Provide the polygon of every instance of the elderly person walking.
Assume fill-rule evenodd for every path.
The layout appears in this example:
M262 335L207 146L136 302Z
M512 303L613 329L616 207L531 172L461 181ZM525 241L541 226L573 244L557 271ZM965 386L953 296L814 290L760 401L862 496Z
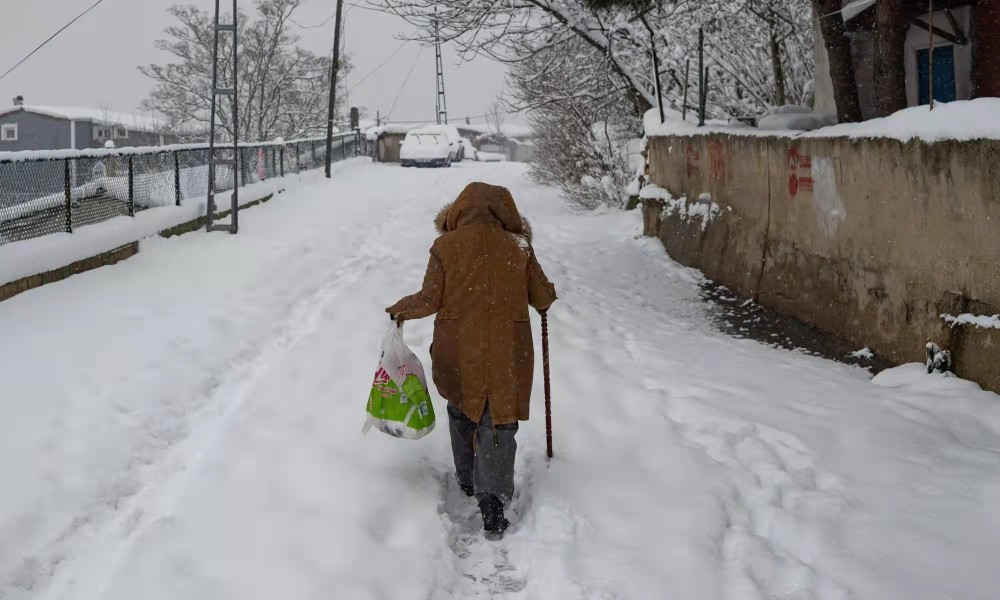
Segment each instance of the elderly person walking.
M385 310L399 322L437 315L431 352L433 379L440 393L448 402L449 427L458 483L466 494L477 498L488 538L501 538L509 523L503 513L513 497L514 464L518 423L528 419L534 367L534 352L529 317L529 306L543 314L556 300L555 290L542 271L531 245L531 230L506 188L476 182L467 186L453 203L443 208L435 221L440 236L430 250L430 259L421 291L405 298Z

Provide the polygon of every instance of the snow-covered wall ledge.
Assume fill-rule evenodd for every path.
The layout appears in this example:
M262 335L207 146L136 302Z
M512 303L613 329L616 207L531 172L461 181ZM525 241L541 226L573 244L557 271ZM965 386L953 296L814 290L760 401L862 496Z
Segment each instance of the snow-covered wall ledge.
M928 338L953 351L958 374L1000 392L1000 329L949 326L940 315L994 315L1000 311L1000 140L930 141L915 139L738 135L738 131L662 135L649 138L647 180L673 199L698 198L708 193L720 212L707 224L680 211L664 210L664 199L646 201L644 216L646 234L660 237L673 259L703 271L708 277L766 305L901 363L921 360Z
M0 245L0 301L38 286L60 280L76 273L113 263L128 257L141 247L141 240L190 224L196 224L206 213L207 197L185 200L182 206L164 206L137 212L135 217L122 216L97 224L78 228L72 233L58 233L8 244ZM240 187L241 206L256 204L306 180L324 176L320 170L313 170ZM369 158L356 158L334 163L334 170L340 170L362 162L370 162ZM220 196L217 201L224 205L228 202L228 195ZM127 250L133 244L138 244L131 253ZM227 206L219 206L219 211L224 211Z

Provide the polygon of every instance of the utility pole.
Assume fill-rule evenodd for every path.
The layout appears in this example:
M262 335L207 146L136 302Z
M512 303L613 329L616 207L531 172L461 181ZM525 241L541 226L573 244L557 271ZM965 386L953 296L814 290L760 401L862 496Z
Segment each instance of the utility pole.
M437 124L448 124L444 82L443 63L441 50L440 31L439 21L434 19L435 41L436 69L436 84L437 88L436 103L436 114Z
M327 179L331 178L332 149L333 131L335 116L335 101L336 95L337 77L339 69L341 24L343 0L337 0L336 9L334 46L333 57L331 68L327 133L325 163L325 174Z

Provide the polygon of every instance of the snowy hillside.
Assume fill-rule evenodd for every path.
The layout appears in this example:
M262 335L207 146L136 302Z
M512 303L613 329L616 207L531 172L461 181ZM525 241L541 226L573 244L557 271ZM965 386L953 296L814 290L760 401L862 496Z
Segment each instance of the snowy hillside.
M670 262L658 240L641 239L638 213L569 214L555 191L528 182L521 164L464 162L449 169L419 170L372 164L341 172L334 181L311 180L242 215L239 236L197 234L146 241L136 258L26 293L0 304L0 455L0 598L7 600L347 599L442 600L497 598L550 600L743 599L993 599L1000 588L1000 398L964 381L926 375L914 364L872 377L859 369L722 335L713 328L699 292L700 274ZM562 297L551 311L555 460L547 465L540 385L535 385L534 418L520 428L513 527L499 544L484 541L473 501L460 495L453 481L447 427L417 442L361 433L365 402L387 321L383 307L420 286L438 208L474 179L508 186L535 227L537 254ZM406 339L428 367L432 322L408 323ZM432 388L439 419L446 412Z

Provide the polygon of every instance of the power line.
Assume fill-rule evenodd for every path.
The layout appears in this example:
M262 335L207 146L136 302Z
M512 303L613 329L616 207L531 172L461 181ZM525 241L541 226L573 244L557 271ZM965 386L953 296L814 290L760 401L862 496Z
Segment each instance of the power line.
M334 12L318 25L302 25L290 17L289 20L292 24L302 29L319 29L325 27L329 22L335 18L337 12ZM343 16L345 17L358 5L351 4L347 11L345 11ZM343 23L342 28L343 30Z
M103 2L105 0L98 0L87 9L57 31L50 37L38 46L16 64L0 76L0 81L24 63L40 50L64 31Z
M420 49L414 61L408 74L400 88L396 96L388 114L387 113L386 120L390 117L395 107L398 100L409 80L422 53L423 48Z
M392 53L377 66L359 81L349 88L349 91L353 91L382 68L386 64L397 54L399 53L407 42L404 40Z

